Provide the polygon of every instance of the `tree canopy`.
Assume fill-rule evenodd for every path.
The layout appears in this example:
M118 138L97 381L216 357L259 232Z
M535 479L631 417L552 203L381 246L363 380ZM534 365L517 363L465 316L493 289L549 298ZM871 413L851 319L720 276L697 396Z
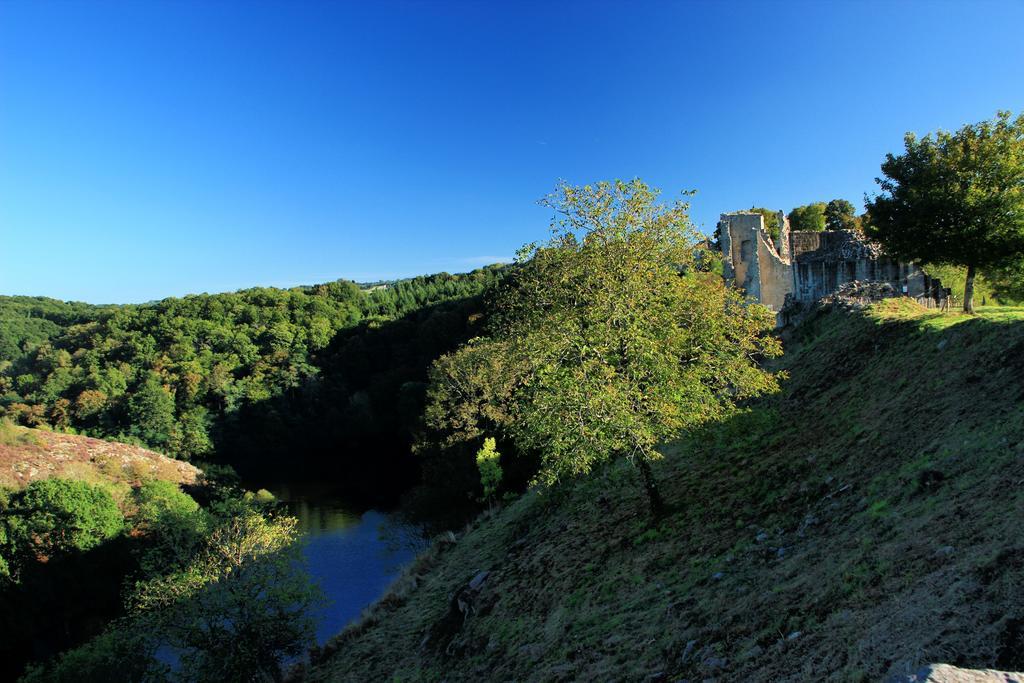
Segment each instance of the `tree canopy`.
M521 452L537 452L541 457L540 480L550 483L590 471L597 464L615 458L628 458L639 466L655 509L659 500L648 464L659 456L656 445L695 425L723 414L738 400L774 389L776 379L753 359L780 352L777 342L765 334L773 327L774 315L762 306L746 304L742 296L702 269L706 255L681 200L668 207L657 203L658 192L638 180L606 182L580 187L563 184L542 203L556 212L550 241L542 245L528 245L519 252L519 267L495 298L491 334L436 362L426 418L430 427L448 435L449 445L462 439L476 442L495 431L515 444Z
M762 215L764 219L764 225L766 230L774 242L779 239L781 232L781 226L778 212L762 207L752 207L750 211L758 213Z
M176 457L206 459L214 456L256 459L269 450L296 449L296 438L321 431L337 450L339 435L373 434L394 438L399 410L419 412L429 362L464 340L480 294L503 276L503 267L489 267L458 276L444 273L383 284L367 291L345 281L289 289L255 288L232 293L189 296L140 305L94 306L33 297L0 297L0 415L30 426L45 426L145 445ZM349 406L365 406L363 414L340 415ZM406 453L411 427L403 425Z
M211 681L280 680L283 659L301 654L313 641L315 611L323 598L304 570L297 542L297 519L282 515L251 497L228 493L203 508L174 485L166 482L146 482L130 495L135 552L139 559L137 571L108 577L116 585L123 583L126 612L109 623L100 635L44 664L31 667L22 681ZM87 529L103 525L108 515L95 508L78 505L77 525ZM79 481L47 480L48 486L34 486L40 490L85 490ZM91 544L77 543L79 552ZM36 500L31 493L21 497Z
M90 549L120 533L124 527L124 517L107 487L82 481L52 478L32 482L24 489L11 493L0 507L4 511L0 523L0 555L6 557L4 573L16 579L25 567L36 561L47 561L59 556Z
M870 223L868 234L879 241L889 252L901 258L967 267L964 310L973 313L973 282L978 269L1005 267L1019 261L1024 253L1024 114L1015 119L1007 112L1000 112L994 119L964 126L955 132L939 131L919 138L912 133L905 135L903 154L888 154L881 167L882 177L875 179L882 191L869 202Z
M998 267L988 269L984 275L993 293L1002 301L1024 301L1024 257L1014 261L1010 261Z
M844 199L833 199L826 205L824 213L826 224L826 229L831 230L853 230L859 228L859 222L853 204Z
M794 208L788 215L791 230L806 231L821 231L825 229L826 225L825 209L827 208L825 202L818 202Z

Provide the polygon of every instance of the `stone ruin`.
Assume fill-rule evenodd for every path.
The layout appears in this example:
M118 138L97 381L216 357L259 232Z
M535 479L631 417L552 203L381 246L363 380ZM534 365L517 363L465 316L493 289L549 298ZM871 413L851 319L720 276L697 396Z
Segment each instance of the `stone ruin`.
M931 278L913 263L902 263L886 256L879 246L851 230L791 231L784 212L778 212L779 234L773 238L766 229L763 215L757 212L722 213L718 227L719 242L724 260L724 277L752 298L776 312L779 326L789 323L791 314L837 294L845 299L857 299L863 303L893 296L908 296L917 299L947 300L949 293L937 279Z

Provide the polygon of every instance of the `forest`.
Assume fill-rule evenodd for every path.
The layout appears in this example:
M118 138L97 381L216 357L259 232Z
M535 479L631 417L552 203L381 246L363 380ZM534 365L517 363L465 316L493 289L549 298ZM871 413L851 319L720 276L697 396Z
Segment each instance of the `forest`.
M279 676L281 661L301 654L309 642L321 599L299 562L296 523L266 492L253 495L240 486L236 472L249 482L270 471L308 477L327 476L348 486L347 496L366 505L390 504L421 477L421 460L410 452L424 406L430 363L480 331L484 296L507 275L507 267L494 266L459 275L440 274L362 287L347 280L291 289L255 288L232 293L194 295L138 305L94 305L36 297L0 297L0 446L29 447L35 438L24 427L84 435L145 446L174 458L200 462L205 472L201 482L182 490L172 483L143 477L134 482L48 478L19 489L0 489L0 607L3 614L0 678L19 675L26 667L96 637L45 666L27 669L26 680L158 679L179 669L198 680L225 680L240 676ZM209 633L202 624L222 620L236 624L223 632ZM245 597L255 592L263 596L257 605ZM239 560L225 563L225 552Z
M335 470L358 467L366 476L357 478L363 491L382 493L374 472L391 472L394 491L415 476L415 464L408 456L414 424L421 411L430 362L467 339L479 321L482 294L502 278L507 268L494 266L459 275L440 274L403 280L365 289L348 280L288 289L254 288L232 293L192 295L139 305L99 306L35 297L0 297L0 416L24 426L47 428L142 445L176 458L230 465L245 474L269 466L284 455Z

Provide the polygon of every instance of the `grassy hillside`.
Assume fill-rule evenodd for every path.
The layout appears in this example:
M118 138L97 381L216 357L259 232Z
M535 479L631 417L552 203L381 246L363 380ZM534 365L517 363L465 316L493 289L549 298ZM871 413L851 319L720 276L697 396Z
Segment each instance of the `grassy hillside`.
M201 472L196 467L137 446L85 437L16 426L8 421L0 420L0 487L20 488L38 480L55 477L96 482L137 485L144 480L159 479L181 484L195 484Z
M306 678L318 681L627 680L874 681L937 661L972 667L1024 669L1024 309L986 309L976 318L931 314L902 302L890 302L865 313L830 313L809 321L789 343L782 363L791 375L780 392L685 442L670 445L657 471L673 509L662 523L652 524L638 477L629 467L613 467L561 492L532 492L498 513L478 521L454 542L440 543L414 564L389 595L325 649Z

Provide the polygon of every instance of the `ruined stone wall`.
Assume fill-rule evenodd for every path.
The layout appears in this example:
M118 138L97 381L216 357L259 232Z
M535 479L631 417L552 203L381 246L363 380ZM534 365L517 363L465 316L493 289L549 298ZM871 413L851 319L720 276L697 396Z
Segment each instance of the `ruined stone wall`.
M926 289L924 274L913 264L902 264L885 256L877 245L867 241L861 236L851 231L794 231L791 236L793 260L794 298L799 301L813 302L838 290L843 284L854 281L867 281L886 282L892 285L895 292L915 296L922 294Z
M785 213L781 210L777 212L778 221L780 226L780 234L775 246L781 260L786 263L790 263L791 259L791 234L789 221Z
M834 293L847 283L855 281L889 283L890 291L916 298L928 292L929 280L915 264L902 264L884 255L878 246L854 231L790 231L788 221L780 212L780 237L774 241L765 230L763 215L751 212L722 213L719 225L719 239L723 254L725 278L743 290L747 296L780 313L789 297L798 302L812 303Z
M787 295L793 291L792 266L787 262L783 261L766 240L759 240L757 259L760 272L760 281L759 286L760 292L759 301L776 312L780 311L785 304Z
M758 213L739 212L722 215L719 225L722 250L725 263L724 276L746 292L748 296L777 311L781 310L787 296L792 290L792 275L788 260L780 255L779 250L789 254L788 223L780 213L781 232L778 251L775 243L764 229L764 217Z

